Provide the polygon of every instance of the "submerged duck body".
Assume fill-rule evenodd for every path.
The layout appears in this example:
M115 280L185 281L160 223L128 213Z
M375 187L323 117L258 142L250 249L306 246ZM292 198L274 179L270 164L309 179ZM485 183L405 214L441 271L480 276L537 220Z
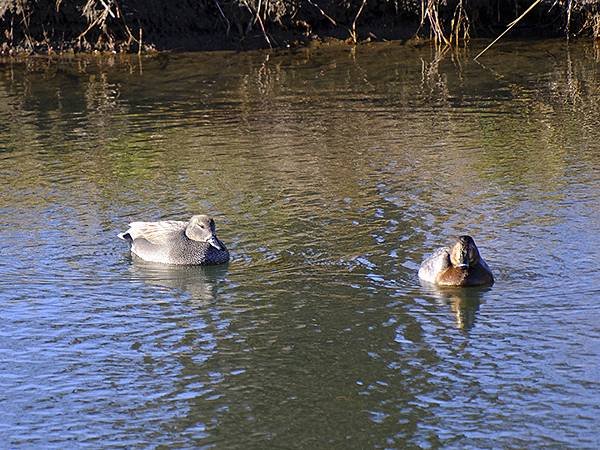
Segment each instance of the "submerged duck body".
M214 265L229 262L229 252L223 243L217 238L214 220L206 215L195 215L187 222L181 221L131 222L127 231L118 235L122 239L128 241L131 246L131 252L145 261L181 265Z
M434 253L421 264L418 275L421 280L441 286L457 286L461 287L472 286L489 286L494 283L494 279L491 270L485 261L481 256L473 239L470 236L464 235L459 237L456 243L451 247L445 247L437 249Z

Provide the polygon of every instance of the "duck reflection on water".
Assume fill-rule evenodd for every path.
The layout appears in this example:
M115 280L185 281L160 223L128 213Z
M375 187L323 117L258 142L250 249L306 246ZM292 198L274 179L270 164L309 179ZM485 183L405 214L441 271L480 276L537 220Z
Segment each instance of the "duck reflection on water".
M189 296L193 299L208 302L215 300L218 292L219 287L225 278L228 271L228 264L224 264L215 266L201 266L167 265L159 263L147 262L132 254L132 263L130 267L130 272L134 278L152 286L167 288L171 290L175 290Z
M449 305L451 310L455 317L456 326L463 331L468 331L472 329L475 323L479 310L481 304L482 304L485 293L491 290L490 287L483 287L467 289L463 289L454 287L444 287L422 282L422 288L432 295L438 304L445 306Z

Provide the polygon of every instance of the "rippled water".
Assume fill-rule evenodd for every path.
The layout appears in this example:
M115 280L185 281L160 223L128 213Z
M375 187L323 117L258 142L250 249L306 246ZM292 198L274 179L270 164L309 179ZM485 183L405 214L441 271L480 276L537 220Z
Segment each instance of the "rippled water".
M272 53L169 55L142 58L4 62L0 69L0 448L142 447L299 448L444 448L600 447L600 245L600 74L597 50L584 45L568 47L562 42L501 44L478 64L465 55L385 45ZM197 212L211 213L234 258L228 266L207 268L156 266L132 260L124 243L115 237L132 220L184 219ZM463 233L472 234L498 279L491 289L437 290L419 284L416 271L424 256Z

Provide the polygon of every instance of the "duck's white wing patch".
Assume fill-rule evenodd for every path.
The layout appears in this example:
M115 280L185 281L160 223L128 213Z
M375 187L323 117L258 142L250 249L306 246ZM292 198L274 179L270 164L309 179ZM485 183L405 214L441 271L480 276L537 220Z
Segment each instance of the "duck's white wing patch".
M435 283L438 275L450 265L450 249L447 247L443 247L437 249L433 254L424 260L418 272L419 278L428 282Z
M145 239L154 244L162 244L175 234L179 233L187 227L188 223L181 221L160 221L158 222L133 222L129 224L129 229L124 234L129 234L133 240L140 238Z

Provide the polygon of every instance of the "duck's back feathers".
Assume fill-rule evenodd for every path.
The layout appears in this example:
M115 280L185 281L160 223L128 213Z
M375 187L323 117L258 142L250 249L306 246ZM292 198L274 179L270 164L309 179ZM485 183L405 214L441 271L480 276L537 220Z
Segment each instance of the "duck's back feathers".
M170 221L148 222L133 222L129 224L129 229L125 232L118 235L121 239L132 241L138 239L144 239L153 244L160 245L165 243L172 239L182 232L184 232L188 223L181 221L176 221L168 220Z

